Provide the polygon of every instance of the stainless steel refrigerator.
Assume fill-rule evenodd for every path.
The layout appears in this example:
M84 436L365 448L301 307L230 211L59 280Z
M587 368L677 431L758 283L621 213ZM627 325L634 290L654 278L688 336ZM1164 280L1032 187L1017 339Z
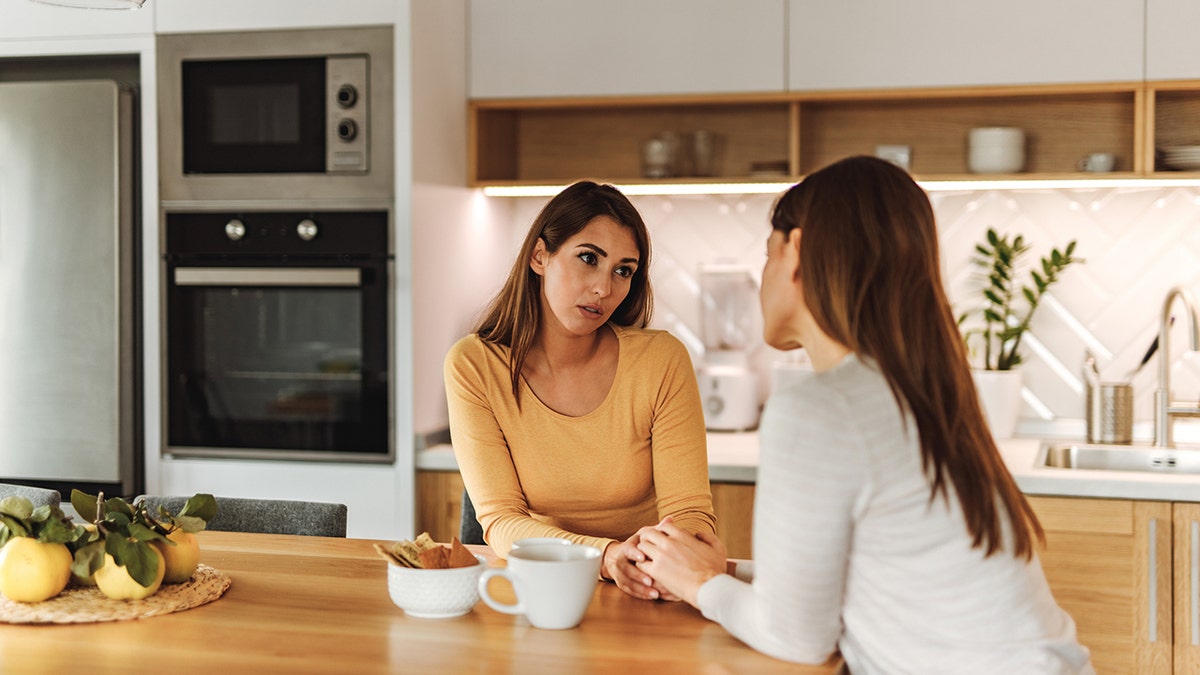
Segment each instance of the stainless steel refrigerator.
M138 359L135 238L133 94L112 80L0 83L0 481L59 488L68 494L71 487L129 496L141 488L137 385Z

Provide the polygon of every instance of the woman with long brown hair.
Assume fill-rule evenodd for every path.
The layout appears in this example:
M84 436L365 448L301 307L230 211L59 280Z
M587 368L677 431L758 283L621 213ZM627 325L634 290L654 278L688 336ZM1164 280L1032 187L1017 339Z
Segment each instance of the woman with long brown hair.
M755 505L754 561L727 574L724 546L713 536L683 532L668 520L642 532L639 547L647 559L639 563L663 588L696 606L754 648L782 659L820 663L838 649L853 673L1091 673L1088 651L1077 643L1073 620L1055 604L1035 554L1043 533L1035 515L1011 477L988 430L977 399L963 343L942 285L935 219L927 196L906 172L880 159L856 156L827 166L788 190L775 205L760 294L766 343L783 350L805 347L817 372L807 381L778 389L768 402L760 424L761 455Z
M535 219L506 281L473 333L456 342L446 357L444 369L452 442L456 458L487 543L502 557L522 537L560 537L599 548L605 553L601 574L635 597L653 599L664 596L649 574L636 568L638 529L668 517L689 533L713 534L715 523L708 480L705 430L699 392L689 354L682 343L665 331L647 329L653 303L648 274L651 252L648 231L639 213L623 194L611 186L581 180L551 199Z

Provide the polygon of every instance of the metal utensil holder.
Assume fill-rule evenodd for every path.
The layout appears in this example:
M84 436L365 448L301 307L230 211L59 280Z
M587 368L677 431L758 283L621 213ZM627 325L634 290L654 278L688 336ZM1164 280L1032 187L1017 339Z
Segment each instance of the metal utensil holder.
M1114 444L1128 444L1132 442L1133 411L1133 386L1127 383L1089 383L1087 387L1087 440L1091 443Z

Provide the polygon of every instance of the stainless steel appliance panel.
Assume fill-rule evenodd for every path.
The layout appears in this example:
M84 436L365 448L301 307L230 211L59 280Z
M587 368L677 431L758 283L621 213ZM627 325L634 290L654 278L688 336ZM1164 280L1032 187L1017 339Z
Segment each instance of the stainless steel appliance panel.
M0 479L121 483L124 491L132 491L134 339L132 297L131 94L111 81L0 83Z
M393 72L393 37L391 27L369 27L217 33L164 34L156 38L159 96L160 196L165 206L195 208L214 203L287 201L334 200L344 203L388 205L394 193ZM327 58L328 106L347 124L333 124L324 132L330 143L319 159L328 168L312 173L283 173L276 171L260 171L249 174L188 173L185 169L183 120L186 108L183 81L183 64L188 61L299 59L310 57ZM340 85L361 76L362 63L368 83L363 101L348 107Z

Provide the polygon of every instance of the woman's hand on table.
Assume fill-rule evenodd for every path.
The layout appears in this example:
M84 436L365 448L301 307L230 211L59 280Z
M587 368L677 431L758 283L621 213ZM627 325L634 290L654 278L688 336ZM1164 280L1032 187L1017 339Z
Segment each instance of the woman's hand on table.
M640 532L621 542L613 542L605 548L602 565L602 576L613 581L623 591L635 598L649 600L661 599L666 600L678 600L655 583L654 579L649 573L638 569L637 564L645 559L645 555L638 548Z
M642 529L638 534L637 548L644 555L644 559L636 563L637 569L650 575L662 589L696 606L699 588L710 579L727 572L727 549L715 534L704 532L693 534L678 528L668 516L655 527Z

